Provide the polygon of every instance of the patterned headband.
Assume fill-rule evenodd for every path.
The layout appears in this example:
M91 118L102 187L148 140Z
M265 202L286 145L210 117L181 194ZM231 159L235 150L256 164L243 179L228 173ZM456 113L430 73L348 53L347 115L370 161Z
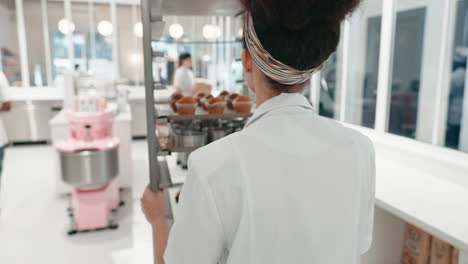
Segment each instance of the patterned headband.
M257 66L258 66L263 73L273 80L285 85L291 86L303 83L309 80L315 72L316 73L320 68L320 67L304 71L298 70L283 63L277 60L267 51L263 47L256 33L253 22L252 17L249 13L245 13L244 30L245 40L248 50Z

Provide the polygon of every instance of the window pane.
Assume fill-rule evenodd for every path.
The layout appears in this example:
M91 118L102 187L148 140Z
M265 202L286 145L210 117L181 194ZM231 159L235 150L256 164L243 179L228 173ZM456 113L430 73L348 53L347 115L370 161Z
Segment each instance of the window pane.
M75 26L75 29L73 33L73 49L74 59L73 63L79 66L78 70L83 71L89 70L89 63L88 59L90 56L89 44L90 38L90 28L92 27L90 19L90 12L89 5L86 3L72 2L72 19Z
M395 33L394 50L393 73L391 87L391 103L390 107L389 132L414 139L416 135L416 130L418 102L420 87L421 71L425 21L426 17L426 8L402 9L398 8Z
M1 29L0 40L0 70L2 70L6 76L11 86L22 86L21 68L20 61L16 17L15 1L6 1L2 0L0 3L0 25Z
M334 53L323 66L320 72L320 97L319 114L326 117L333 118L338 118L339 96L339 88L338 75L338 54Z
M94 3L94 10L93 15L94 27L93 26L94 34L90 33L90 47L89 49L90 53L88 65L88 69L93 73L95 77L105 80L114 80L113 52L112 41L112 35L115 29L113 26L108 26L111 22L110 15L110 4L98 4Z
M380 47L381 26L382 0L370 0L363 2L360 12L356 12L353 16L350 23L349 46L349 63L346 70L347 70L349 78L347 90L346 113L345 121L351 123L371 128L375 127L376 102L378 79Z
M44 31L42 20L42 9L40 1L30 0L24 0L24 16L26 33L28 61L29 65L30 85L40 87L48 85L47 84L46 64L44 40Z
M162 52L167 56L162 60L156 61L154 69L162 82L171 84L176 67L179 54L183 52L191 53L193 65L193 73L196 78L202 78L210 80L214 85L214 91L226 90L233 91L240 91L243 81L243 73L241 60L242 43L239 36L239 31L242 26L242 18L223 17L165 16L166 27L161 40L154 44L154 48L158 51ZM219 32L219 37L215 39L207 39L203 34L204 25L215 25L214 30ZM183 34L179 39L174 39L170 32L170 27L175 24L180 24L183 29Z
M449 106L447 120L447 127L445 145L450 148L459 149L468 153L468 106L467 97L465 96L467 87L466 82L466 72L468 49L468 0L462 0L458 2L456 26L452 72L451 76Z
M64 18L64 6L63 2L47 1L48 21L49 33L51 49L52 69L52 77L54 81L66 71L69 67L68 52L66 37L59 29L59 23L62 23L62 30L64 30L63 24ZM65 21L65 30L67 29L66 25L70 25L70 29L72 24L68 24Z

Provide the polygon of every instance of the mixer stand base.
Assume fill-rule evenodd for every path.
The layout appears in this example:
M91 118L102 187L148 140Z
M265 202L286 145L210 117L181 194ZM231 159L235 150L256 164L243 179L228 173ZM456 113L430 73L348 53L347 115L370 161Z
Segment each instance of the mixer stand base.
M109 225L108 227L104 228L95 229L89 230L71 230L66 233L70 236L75 235L79 233L87 233L101 231L110 230L114 230L119 228L118 224L113 224L115 225Z
M109 230L114 230L118 229L119 225L114 222L115 221L111 219L108 226L103 228L84 230L79 230L75 228L77 226L76 221L74 217L73 211L71 208L67 208L67 211L68 215L71 219L71 225L72 227L67 233L70 237L79 233L86 233L102 231ZM118 208L112 210L112 215L114 216L117 212L119 208L125 205L125 201L121 201Z

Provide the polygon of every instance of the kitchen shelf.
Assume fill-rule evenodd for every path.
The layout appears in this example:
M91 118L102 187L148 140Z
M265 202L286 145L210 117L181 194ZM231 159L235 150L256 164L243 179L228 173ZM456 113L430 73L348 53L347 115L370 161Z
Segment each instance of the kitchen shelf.
M157 123L166 123L172 121L180 121L203 120L220 120L239 119L237 118L246 119L251 117L252 113L237 113L233 111L229 110L223 114L209 114L201 108L197 108L195 115L180 115L176 113L171 109L169 105L159 105L156 107L157 113L158 111Z
M167 156L171 154L172 153L191 152L192 152L198 149L200 147L172 147L174 148L159 151L158 154L158 156Z
M158 116L158 123L166 123L169 121L180 121L201 120L225 120L241 118L246 119L250 117L251 113L246 114L234 113L227 113L223 114L207 114L185 115L176 115L178 114L170 115L164 115Z

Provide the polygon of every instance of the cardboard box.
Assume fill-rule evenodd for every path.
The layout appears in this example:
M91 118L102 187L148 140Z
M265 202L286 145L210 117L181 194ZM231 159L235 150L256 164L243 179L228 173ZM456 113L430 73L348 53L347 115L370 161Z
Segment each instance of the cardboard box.
M430 264L451 264L451 258L452 248L450 244L446 243L446 242L434 237L432 240Z
M459 264L459 250L456 248L452 248L451 257L451 264Z
M403 250L401 262L403 264L428 264L429 262L430 253L432 236L420 229L412 225L408 224L406 226L404 237Z

